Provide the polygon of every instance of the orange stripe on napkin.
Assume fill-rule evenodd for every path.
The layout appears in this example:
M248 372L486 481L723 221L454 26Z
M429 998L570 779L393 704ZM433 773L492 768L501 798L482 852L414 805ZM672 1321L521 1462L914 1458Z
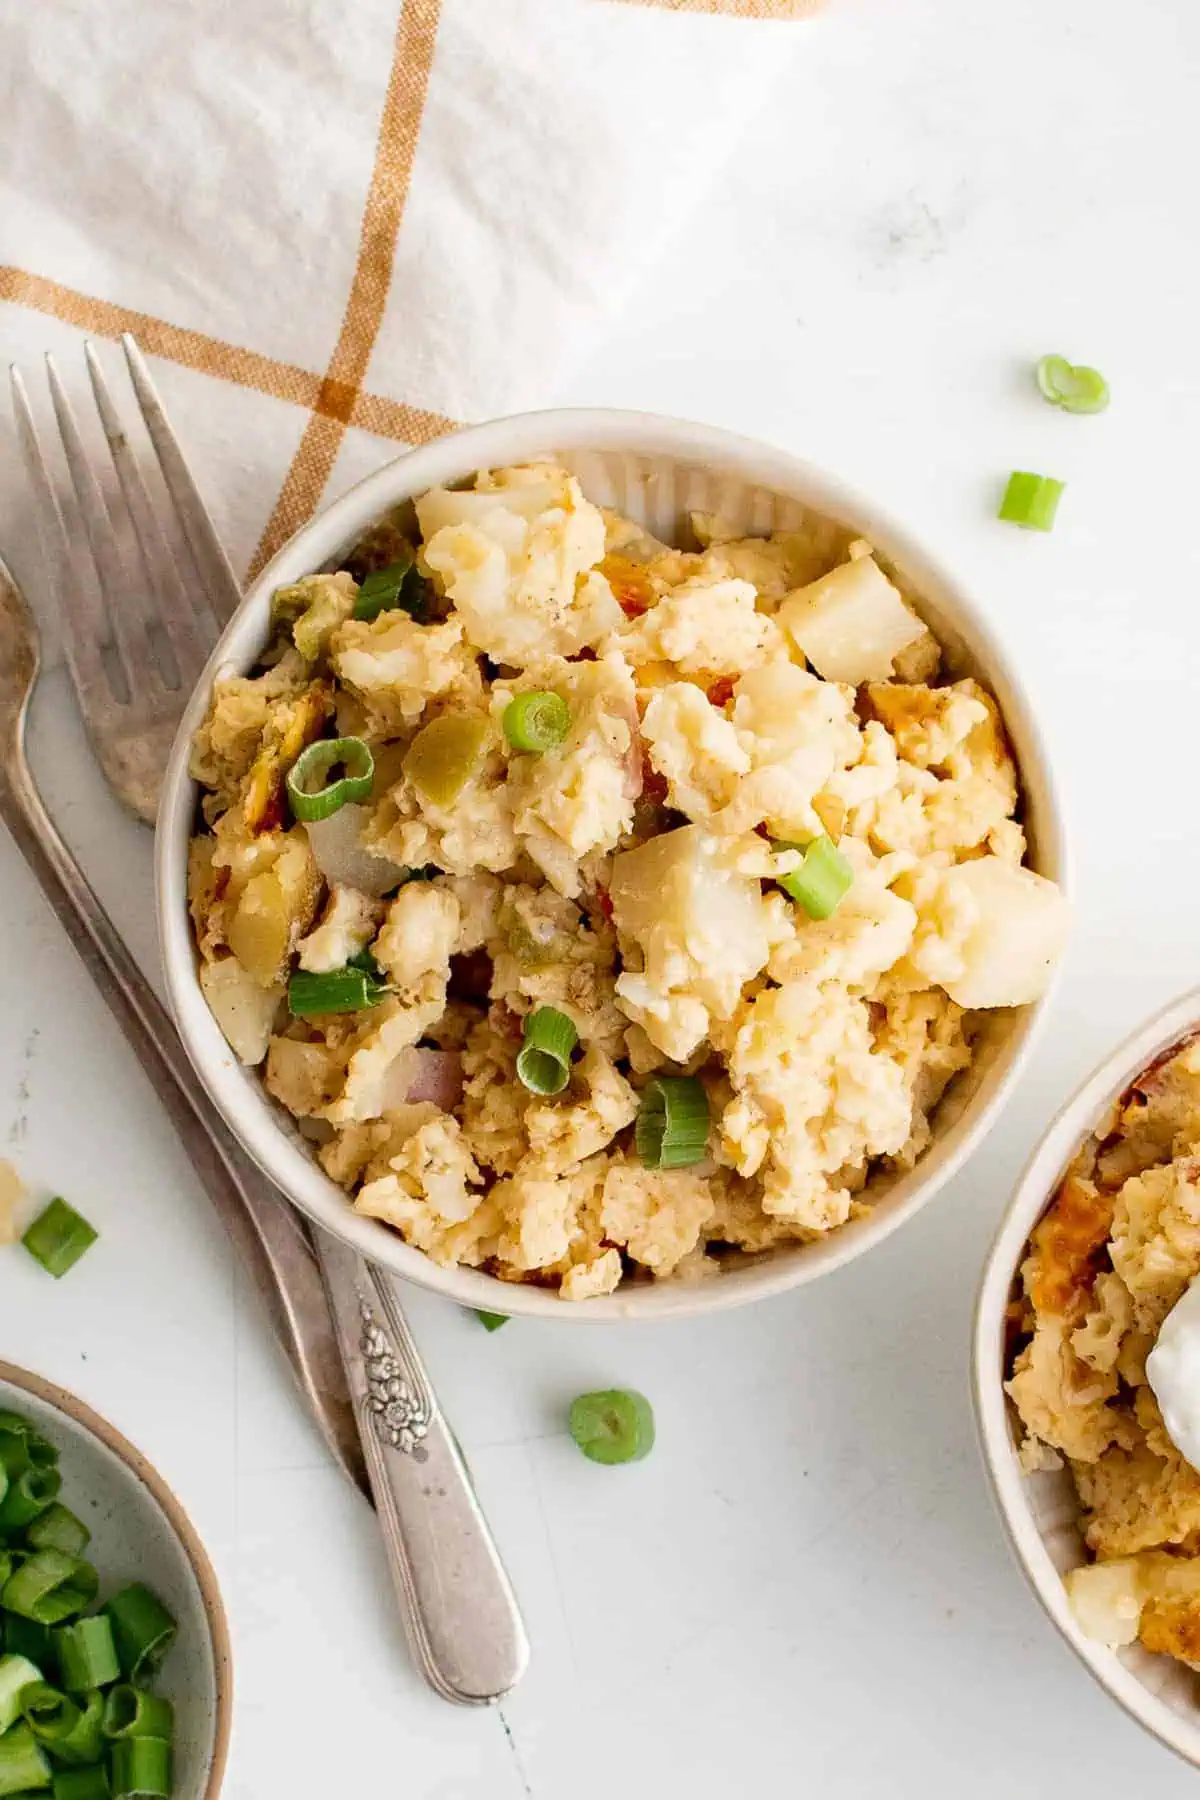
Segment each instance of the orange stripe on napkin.
M809 16L821 7L823 0L617 0L617 3L632 4L656 9L683 13L721 15L750 19L771 20L793 20Z
M278 548L314 512L328 481L346 429L364 400L360 390L385 313L398 237L405 208L435 49L442 0L404 0L397 28L394 54L378 137L375 161L361 228L357 263L339 337L320 391L323 404L309 421L250 567L253 578Z
M90 296L46 278L0 264L0 299L42 312L96 336L117 339L125 332L133 333L143 350L203 373L225 379L282 400L310 407L317 405L321 386L320 378L312 372L227 343L195 331L177 327L151 315Z

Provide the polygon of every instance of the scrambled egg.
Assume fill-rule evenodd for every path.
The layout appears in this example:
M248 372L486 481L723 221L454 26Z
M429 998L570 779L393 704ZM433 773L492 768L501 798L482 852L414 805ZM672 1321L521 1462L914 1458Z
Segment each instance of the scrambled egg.
M192 757L206 825L191 845L190 898L205 994L232 1047L311 1137L321 1164L364 1214L382 1220L431 1257L553 1286L570 1301L611 1292L624 1278L702 1278L726 1254L818 1238L870 1203L872 1174L911 1167L930 1143L944 1090L970 1062L978 1009L1022 1005L1040 995L1062 940L1065 908L1056 888L1025 866L1018 777L994 699L974 681L943 677L937 640L872 549L825 520L769 539L739 537L716 517L694 518L695 548L674 549L591 503L570 473L548 464L484 472L463 489L434 490L382 529L336 573L311 576L276 596L274 637L257 673L219 679ZM290 817L285 776L308 743L335 735L359 737L374 757L372 794L315 823ZM686 1167L646 1167L633 1128L655 1077L689 1077L709 1114L708 1135ZM560 1094L530 1092L516 1070L528 1021L542 1007L564 1015L579 1042ZM849 886L829 916L815 917L786 890L814 839L834 844ZM1094 1364L1095 1405L1077 1441L1129 1451L1129 1426L1103 1423L1117 1374ZM549 694L562 726L531 748L510 720ZM399 555L394 595L360 609L357 576ZM342 991L337 1010L310 1012L295 1005L295 975ZM1060 1379L1072 1346L1049 1332L1032 1358L1047 1381Z
M1134 1642L1200 1666L1200 1475L1171 1443L1145 1369L1162 1324L1200 1270L1200 1043L1191 1040L1140 1077L1080 1151L1029 1242L1014 1319L1019 1335L1007 1387L1023 1428L1022 1461L1028 1473L1068 1464L1080 1502L1085 1544L1093 1559L1066 1577L1076 1619L1088 1634L1115 1647Z

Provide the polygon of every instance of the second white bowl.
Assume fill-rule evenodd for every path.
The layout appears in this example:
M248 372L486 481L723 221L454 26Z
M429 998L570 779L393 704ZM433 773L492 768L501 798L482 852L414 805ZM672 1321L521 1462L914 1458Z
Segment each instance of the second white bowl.
M973 1351L973 1390L977 1423L987 1470L1007 1536L1024 1575L1055 1626L1104 1690L1159 1740L1200 1768L1200 1706L1196 1675L1173 1658L1149 1653L1137 1645L1115 1651L1086 1636L1074 1621L1062 1577L1087 1560L1080 1528L1080 1502L1067 1469L1026 1476L1018 1463L1015 1415L1003 1389L1006 1353L1006 1314L1031 1232L1048 1205L1074 1156L1112 1104L1149 1065L1200 1025L1200 988L1178 999L1134 1033L1105 1060L1061 1110L1037 1148L1011 1200L987 1259L976 1310Z
M468 429L393 461L331 504L291 539L254 584L219 642L182 722L167 769L159 816L156 871L160 932L170 1004L200 1080L250 1155L311 1218L389 1270L475 1308L578 1320L694 1314L739 1304L809 1281L867 1251L930 1200L991 1126L1026 1057L1048 1002L990 1017L976 1060L940 1110L934 1142L915 1168L882 1191L869 1213L812 1245L783 1248L724 1266L719 1277L696 1285L667 1282L619 1288L613 1295L567 1306L547 1289L501 1281L476 1270L440 1267L379 1223L355 1214L345 1193L326 1176L293 1124L269 1098L258 1075L237 1065L200 990L186 898L186 849L194 824L198 792L188 772L189 744L206 711L213 676L222 664L244 672L254 664L268 638L271 593L279 586L338 564L364 531L389 509L435 485L459 483L481 469L551 457L573 470L591 500L617 508L667 541L685 541L691 510L718 513L737 530L761 535L821 518L836 528L869 538L895 567L958 675L975 675L997 696L1015 752L1023 785L1031 866L1062 883L1065 873L1062 827L1049 764L1016 677L978 610L956 583L908 534L867 500L793 456L714 428L638 413L591 409L527 414Z

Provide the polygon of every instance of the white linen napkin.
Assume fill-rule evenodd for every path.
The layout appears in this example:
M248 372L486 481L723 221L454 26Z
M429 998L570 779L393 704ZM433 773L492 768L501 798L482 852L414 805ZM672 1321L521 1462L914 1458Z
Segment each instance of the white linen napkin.
M168 366L159 376L239 567L257 568L335 487L403 444L425 441L459 422L551 401L561 375L683 226L744 120L785 68L810 0L352 0L0 0L0 68L5 126L0 145L0 338L7 360L28 363L47 347L76 362L80 335L115 336L127 329ZM18 559L27 511L8 433L0 433L0 552Z

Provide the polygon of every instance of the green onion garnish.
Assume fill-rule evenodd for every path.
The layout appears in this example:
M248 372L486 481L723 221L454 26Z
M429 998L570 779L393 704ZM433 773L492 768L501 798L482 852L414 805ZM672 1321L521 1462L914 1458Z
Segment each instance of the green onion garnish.
M77 1557L87 1548L91 1535L87 1526L69 1509L55 1501L37 1516L25 1533L26 1544L33 1549L52 1548Z
M35 1664L44 1676L52 1675L57 1665L51 1629L47 1626L14 1614L3 1615L4 1647L9 1654L23 1657Z
M420 593L405 594L406 587L412 588L409 578L414 568L414 560L411 552L365 577L356 596L353 614L354 619L373 621L381 612L398 608L413 612L419 608Z
M488 1332L495 1332L509 1322L509 1316L489 1311L477 1310L476 1315L480 1322Z
M48 1789L51 1781L51 1767L44 1753L27 1724L22 1721L16 1724L0 1738L0 1796L26 1796L38 1790Z
M370 798L374 779L374 759L368 746L361 738L349 737L318 740L304 749L288 772L286 783L291 808L295 818L305 823L328 819L347 804L363 802ZM332 770L343 766L346 774L325 786Z
M106 1614L100 1613L59 1629L54 1635L62 1686L69 1693L83 1693L94 1688L106 1687L119 1680L121 1672L110 1620Z
M165 1698L128 1684L113 1687L107 1697L104 1712L104 1735L111 1739L146 1736L169 1740L173 1736L174 1722L172 1704Z
M14 1571L0 1592L0 1607L45 1625L57 1625L84 1611L96 1598L100 1580L91 1563L51 1549L32 1552Z
M20 1415L6 1411L0 1411L0 1464L11 1478L20 1475L32 1464L41 1467L54 1466L58 1460L58 1451L37 1433L36 1429Z
M74 1724L53 1742L46 1740L53 1760L73 1766L84 1766L96 1763L103 1756L105 1747L102 1726L104 1707L104 1697L98 1689L92 1689L80 1700Z
M578 1041L578 1032L571 1019L553 1007L539 1007L526 1017L524 1027L524 1045L517 1058L516 1069L519 1079L528 1090L539 1096L551 1096L559 1093L567 1086L570 1075L570 1056Z
M21 1699L22 1715L38 1741L48 1747L56 1747L59 1741L70 1736L76 1731L81 1719L81 1710L75 1701L59 1690L42 1681L24 1690ZM97 1753L100 1746L97 1732Z
M354 1012L377 1005L388 990L362 969L347 966L341 969L318 973L296 970L290 977L288 988L288 1006L293 1017L312 1018Z
M42 1671L23 1655L7 1654L0 1658L0 1737L6 1732L20 1716L22 1697L25 1692L42 1682Z
M61 1198L55 1198L25 1232L21 1241L30 1254L55 1278L62 1278L97 1240L98 1232Z
M1066 483L1033 473L1017 471L1010 475L998 515L1000 519L1028 529L1048 532L1053 528L1058 504Z
M1109 385L1095 368L1073 365L1060 355L1050 354L1042 357L1036 366L1036 377L1039 389L1046 400L1066 411L1079 414L1097 413L1106 409L1110 400Z
M571 1435L582 1453L594 1462L611 1465L639 1460L648 1455L655 1442L655 1428L652 1408L644 1396L632 1390L608 1390L581 1395L572 1402L569 1419Z
M517 695L505 709L502 720L503 728L512 748L525 752L542 753L557 747L566 739L570 726L570 713L567 704L558 693L550 691L531 691Z
M52 1800L109 1800L111 1793L106 1767L102 1764L95 1764L83 1768L57 1770L53 1776Z
M815 920L827 919L833 912L853 883L853 870L826 833L804 846L782 843L775 846L782 849L805 848L804 860L798 870L778 878L779 886Z
M45 1511L56 1498L61 1486L61 1476L57 1468L30 1466L10 1484L0 1504L0 1532L8 1533L23 1530Z
M153 1593L142 1584L133 1584L112 1598L105 1609L111 1620L122 1671L129 1681L136 1683L141 1679L150 1677L157 1669L175 1637L177 1628L174 1619Z
M112 1793L115 1800L165 1800L171 1791L171 1746L163 1740L150 1737L120 1739L113 1745L112 1764Z
M702 1083L695 1077L660 1076L650 1081L644 1091L635 1126L635 1144L639 1160L649 1169L672 1169L686 1167L701 1161L705 1155L710 1121L708 1099Z

